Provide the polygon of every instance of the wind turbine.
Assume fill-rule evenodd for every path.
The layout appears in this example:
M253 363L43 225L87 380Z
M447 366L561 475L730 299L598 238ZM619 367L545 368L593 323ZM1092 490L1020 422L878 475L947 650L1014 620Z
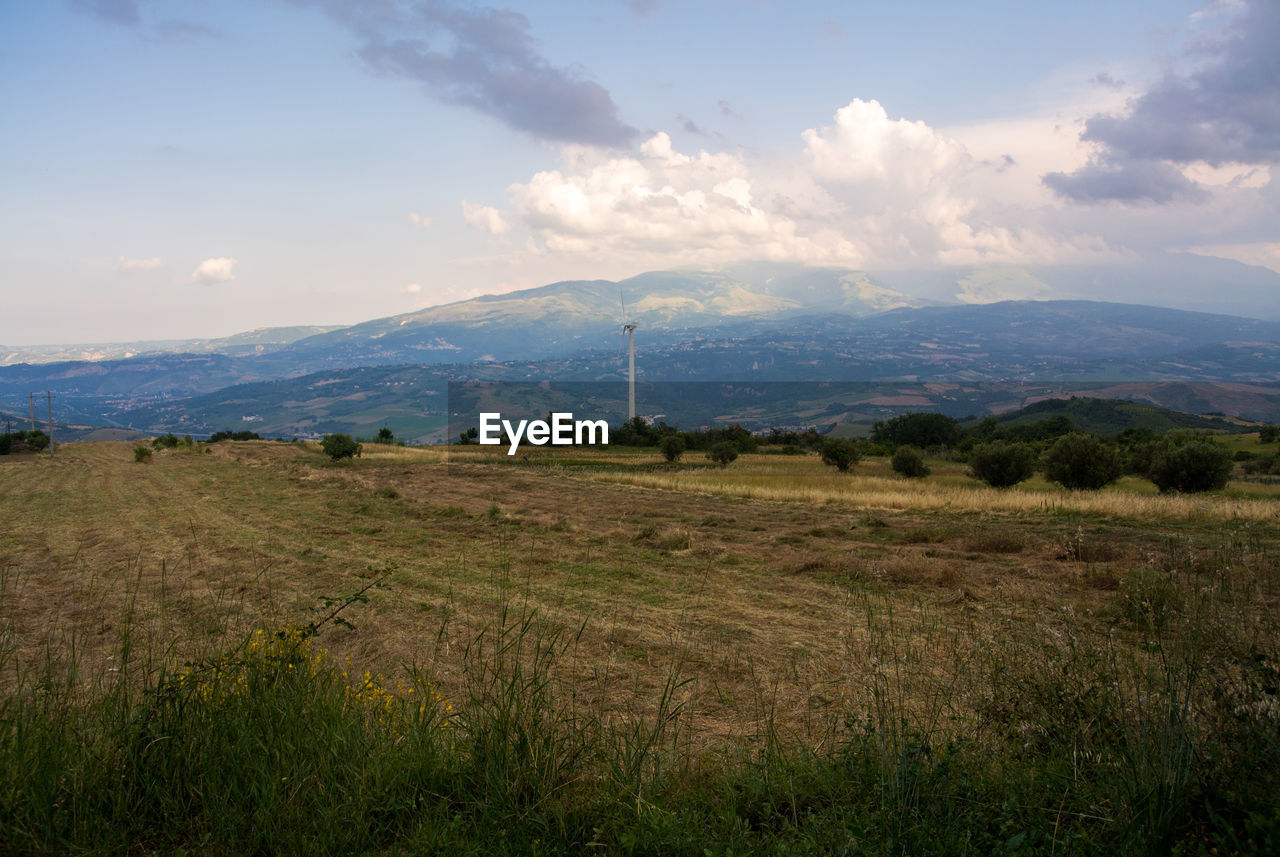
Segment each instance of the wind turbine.
M629 364L628 384L629 388L629 421L635 419L635 365L634 332L637 327L636 323L626 321L625 297L620 293L620 297L622 304L622 335L628 342Z

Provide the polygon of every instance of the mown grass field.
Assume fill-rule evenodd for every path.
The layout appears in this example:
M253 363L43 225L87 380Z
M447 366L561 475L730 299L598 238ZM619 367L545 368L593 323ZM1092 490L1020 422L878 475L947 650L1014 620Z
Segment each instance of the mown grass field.
M1006 492L984 488L944 461L926 481L903 480L874 458L841 475L811 456L748 455L722 470L693 453L669 466L653 450L563 451L511 458L493 450L366 447L361 460L332 464L313 446L248 441L157 453L150 463L135 463L130 443L72 444L49 456L0 458L0 684L5 698L0 760L0 850L170 853L749 853L1263 853L1280 843L1277 597L1280 593L1280 498L1273 487L1236 482L1215 496L1166 497L1134 479L1101 492L1065 492L1037 480ZM262 656L245 641L321 620L359 590L364 594L314 635ZM278 730L277 741L241 742L262 730Z

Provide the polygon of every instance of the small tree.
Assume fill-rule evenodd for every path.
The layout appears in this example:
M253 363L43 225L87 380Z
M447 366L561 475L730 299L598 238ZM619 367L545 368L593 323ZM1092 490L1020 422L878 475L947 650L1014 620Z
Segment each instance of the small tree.
M1280 437L1280 426L1272 424L1266 424L1259 429L1259 439L1261 443L1266 444L1276 442Z
M971 475L994 487L1001 488L1010 487L1028 479L1034 474L1035 460L1035 451L1028 444L996 441L991 443L977 445L970 451L969 462Z
M932 470L924 463L922 455L918 450L910 446L900 446L895 450L891 460L891 466L894 472L909 478L922 478L928 476Z
M386 426L382 426L379 430L375 438L374 442L380 444L392 444L396 441L393 432Z
M845 438L829 438L823 442L819 451L823 463L835 467L842 472L847 472L849 468L860 460L861 456L857 446L852 440Z
M1051 481L1056 482L1069 489L1082 489L1097 490L1117 480L1123 471L1118 450L1093 435L1075 432L1059 438L1047 452L1044 457L1045 476Z
M678 462L682 456L686 448L686 443L683 437L677 434L669 434L663 437L661 444L661 450L667 462L673 463Z
M1230 478L1233 468L1232 455L1227 448L1207 438L1186 439L1172 436L1163 439L1153 450L1148 476L1162 492L1196 493L1224 488Z
M707 458L719 464L724 467L736 459L739 453L736 445L729 441L723 441L713 445L707 453Z
M35 451L41 451L45 449L49 446L49 436L45 434L42 430L37 429L26 433L24 443L31 449Z
M341 433L323 435L321 443L322 449L331 459L335 461L360 455L362 450L362 445L352 439L349 435Z

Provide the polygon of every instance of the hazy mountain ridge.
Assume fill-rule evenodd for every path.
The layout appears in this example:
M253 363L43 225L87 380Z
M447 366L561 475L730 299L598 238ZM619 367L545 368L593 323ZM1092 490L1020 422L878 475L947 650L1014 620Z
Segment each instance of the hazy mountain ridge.
M160 354L219 354L227 356L245 356L267 353L302 339L335 330L338 326L299 325L285 327L261 328L217 338L58 345L6 346L0 345L0 366L65 362L97 362Z
M898 310L944 305L974 306L1013 300L1083 300L1101 293L1110 301L1147 305L1155 298L1163 307L1280 320L1280 273L1227 260L1183 254L1168 254L1127 263L1065 266L961 266L937 270L869 272L838 268L813 268L787 263L743 262L712 271L680 270L647 272L621 281L569 280L500 295L488 295L341 327L271 327L216 339L10 348L0 347L0 364L119 359L163 353L216 353L234 357L279 355L280 359L262 370L277 375L342 366L403 362L442 363L549 358L585 348L606 347L623 322L621 299L627 300L627 320L639 323L645 343L668 344L692 331L755 326L760 330L792 317L826 314L861 318Z
M747 262L718 271L654 271L617 283L601 280L567 281L503 295L491 295L335 329L279 328L200 342L228 353L154 353L125 359L0 366L0 394L13 409L33 390L54 390L73 419L100 424L130 423L149 428L260 416L263 398L254 393L250 409L236 414L237 386L286 382L275 390L300 411L296 419L281 411L277 423L303 431L321 431L325 396L304 391L306 384L340 382L359 367L435 367L422 378L491 377L621 381L625 361L620 352L621 297L627 298L626 319L637 323L638 370L641 381L852 381L882 384L947 384L1084 385L1142 383L1280 384L1280 322L1121 303L1027 300L992 303L946 303L915 297L863 272ZM1020 289L1042 292L1047 288L1032 269L1005 268L982 275L982 269L956 269L944 276L970 297ZM404 415L431 411L413 401L404 375L397 404L394 390L349 395ZM1258 415L1270 408L1250 399L1240 406Z

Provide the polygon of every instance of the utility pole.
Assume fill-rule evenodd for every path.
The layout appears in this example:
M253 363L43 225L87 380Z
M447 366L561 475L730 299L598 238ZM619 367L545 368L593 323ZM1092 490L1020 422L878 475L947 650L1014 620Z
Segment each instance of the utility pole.
M35 432L34 407L34 393L29 393L29 407L30 427L30 431Z
M48 410L49 446L49 451L52 458L55 450L54 443L54 424L52 414L52 398L56 397L50 391L46 391Z

